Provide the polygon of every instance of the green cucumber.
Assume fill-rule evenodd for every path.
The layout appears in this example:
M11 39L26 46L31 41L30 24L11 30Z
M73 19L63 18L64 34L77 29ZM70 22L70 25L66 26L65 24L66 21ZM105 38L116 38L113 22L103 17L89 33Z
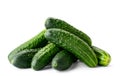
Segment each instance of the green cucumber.
M51 43L50 43L44 47L37 53L35 55L32 60L31 67L35 70L41 70L42 69L51 62L53 57L59 52L59 48L58 47L57 48L55 44Z
M83 32L81 31L80 31L66 22L62 20L53 18L48 18L45 23L45 25L47 29L54 28L62 29L74 34L85 41L87 43L91 46L92 44L92 42L89 36Z
M74 55L80 60L81 60L87 65L90 67L94 67L97 66L98 61L97 60L96 56L94 52L89 45L80 38L71 33L61 29L51 28L53 29L48 29L45 34L45 38L49 41L53 43L59 45L57 46L61 47L66 50L70 52Z
M32 59L35 54L35 53L39 52L37 51L41 49L26 49L22 51L21 51L15 55L12 59L11 64L12 64L17 67L20 68L30 68L31 67L31 63Z
M42 47L46 45L48 41L45 39L44 34L46 31L47 30L44 30L37 35L31 39L24 43L19 46L12 51L8 56L8 58L10 62L10 64L16 54L19 52L24 50L25 49L34 49Z
M75 56L65 50L63 50L61 51L55 55L55 56L52 60L52 67L56 69L56 70L60 70L60 71L68 69L77 59L78 58L74 57Z
M95 46L92 46L93 49L98 59L98 65L102 66L106 66L109 65L110 61L111 61L111 57L109 53Z

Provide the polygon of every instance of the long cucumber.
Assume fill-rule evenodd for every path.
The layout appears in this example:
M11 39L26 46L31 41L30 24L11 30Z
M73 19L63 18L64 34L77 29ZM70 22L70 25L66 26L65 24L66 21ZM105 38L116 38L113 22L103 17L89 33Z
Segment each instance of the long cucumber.
M64 21L59 19L53 18L48 18L45 22L45 26L47 29L54 28L62 29L74 34L85 41L87 43L89 43L87 44L91 46L92 45L92 41L88 35L81 31L77 29L71 25Z
M74 55L80 60L81 60L87 65L91 67L93 67L97 66L98 61L97 60L96 56L94 52L88 44L78 37L71 33L61 29L51 28L53 29L48 29L45 34L45 36L47 40L52 42L56 44L66 50L70 52Z

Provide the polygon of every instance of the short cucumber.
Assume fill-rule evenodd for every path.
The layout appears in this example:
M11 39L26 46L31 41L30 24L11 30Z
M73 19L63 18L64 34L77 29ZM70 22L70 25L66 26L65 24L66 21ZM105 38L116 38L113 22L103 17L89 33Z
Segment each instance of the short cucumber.
M83 32L81 31L80 31L66 22L62 20L53 18L48 18L45 23L45 25L47 29L54 28L62 29L74 34L85 41L87 43L91 46L92 44L92 42L89 36Z
M77 59L78 58L74 57L75 56L65 50L63 50L61 51L55 55L55 56L52 60L52 67L56 69L56 70L60 70L60 71L68 69Z
M9 61L11 62L16 54L21 51L23 51L25 49L34 49L42 47L46 45L48 41L45 39L44 34L46 31L47 30L44 30L37 35L31 39L24 43L19 46L12 51L8 56Z
M56 44L60 47L61 47L66 50L70 52L74 55L80 60L81 60L86 64L91 67L93 67L97 66L98 61L97 60L96 56L94 52L89 45L80 38L71 33L61 29L51 28L53 29L48 29L45 34L45 37L47 40Z
M23 50L18 53L12 58L11 63L12 64L17 67L20 68L30 68L31 67L31 63L32 59L36 52L37 53L39 49L40 51L40 48L38 49L27 49Z
M36 53L32 60L31 67L35 70L41 70L42 69L51 62L53 57L59 52L59 48L58 47L57 48L55 44L51 43L50 43L44 47L39 51L37 52L39 53Z
M103 50L95 46L92 46L93 49L98 59L98 65L102 66L106 66L109 65L110 61L111 61L111 57L110 54Z

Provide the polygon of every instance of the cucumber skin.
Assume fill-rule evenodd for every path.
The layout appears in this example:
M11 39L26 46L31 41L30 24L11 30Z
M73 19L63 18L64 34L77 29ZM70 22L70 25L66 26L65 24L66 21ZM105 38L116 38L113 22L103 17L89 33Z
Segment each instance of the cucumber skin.
M98 61L98 65L103 66L108 66L111 61L111 57L109 53L95 46L92 46L92 48L94 51L97 57Z
M70 52L74 55L80 60L81 60L87 65L90 67L94 67L97 66L98 61L97 60L96 56L94 52L88 44L81 39L76 36L73 34L64 30L60 29L52 28L53 29L48 29L45 34L45 38L49 41L51 41L51 42L56 44L60 47L61 47L66 50Z
M85 41L87 43L89 43L87 44L91 46L92 44L92 42L89 36L83 32L81 31L80 31L66 22L62 20L53 18L51 18L51 17L47 19L45 23L45 26L47 29L54 28L62 29L69 32L74 34Z
M62 71L68 69L73 63L77 61L77 58L75 57L70 53L64 50L61 51L55 55L55 56L52 60L52 67L57 70Z
M46 31L47 30L44 30L37 35L26 42L22 44L16 48L11 52L10 53L8 56L8 60L10 61L10 64L12 60L17 53L25 49L34 49L42 47L46 45L48 41L45 39L44 34Z
M26 49L22 51L21 51L15 55L12 59L11 64L12 64L18 68L30 68L31 66L31 62L33 57L38 51L39 50L40 50L40 48L38 49Z
M49 44L44 47L37 53L35 55L32 60L31 67L32 68L37 71L37 70L41 70L42 69L51 62L53 57L60 51L58 47L56 47L56 45L52 43Z

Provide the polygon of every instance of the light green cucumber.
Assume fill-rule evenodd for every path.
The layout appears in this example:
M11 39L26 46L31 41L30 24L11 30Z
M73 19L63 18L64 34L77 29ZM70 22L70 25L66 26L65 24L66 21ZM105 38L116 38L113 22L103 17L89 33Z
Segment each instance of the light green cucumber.
M97 57L98 61L98 65L103 66L105 66L109 65L110 61L111 61L111 57L109 53L95 46L92 46L93 49Z

